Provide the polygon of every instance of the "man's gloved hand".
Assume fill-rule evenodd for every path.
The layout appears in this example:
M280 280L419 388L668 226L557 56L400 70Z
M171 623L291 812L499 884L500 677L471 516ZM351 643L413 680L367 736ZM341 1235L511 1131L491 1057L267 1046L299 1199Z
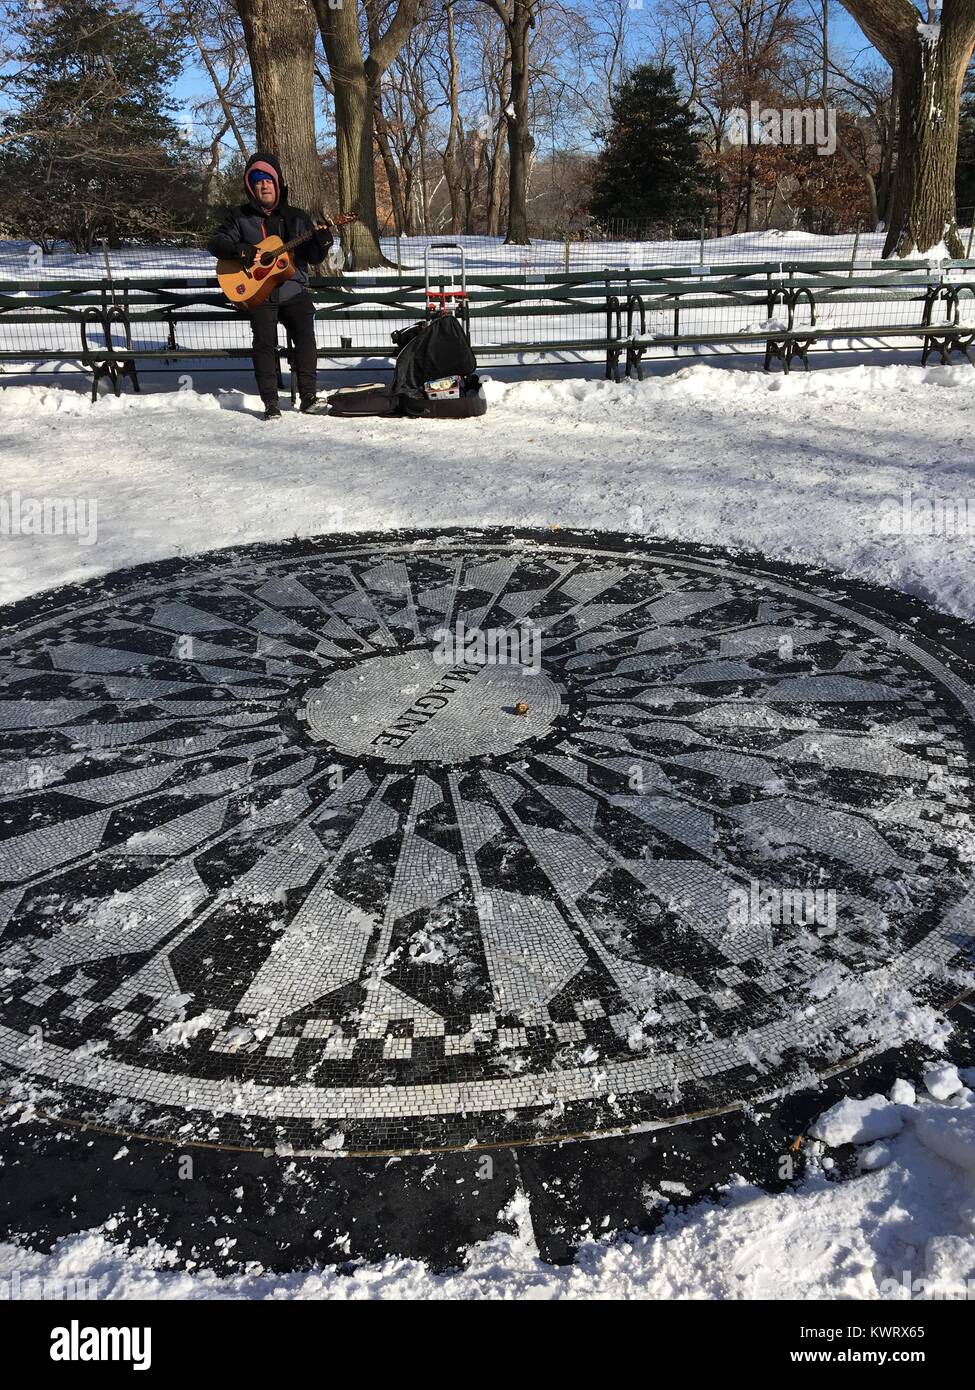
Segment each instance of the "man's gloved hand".
M257 256L257 249L254 245L247 243L240 243L237 249L238 255L244 267L250 267L254 262Z

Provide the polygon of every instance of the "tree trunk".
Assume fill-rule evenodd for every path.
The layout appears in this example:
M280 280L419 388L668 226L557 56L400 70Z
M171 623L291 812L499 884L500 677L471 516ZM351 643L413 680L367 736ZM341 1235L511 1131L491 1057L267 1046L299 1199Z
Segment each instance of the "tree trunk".
M211 200L211 194L213 181L220 167L221 151L222 142L229 128L226 122L215 132L211 141L208 161L202 172L201 193L201 202L204 207L209 207Z
M376 138L386 175L396 229L397 236L405 235L407 222L403 199L402 182L390 140L388 126L381 104L381 95L377 86L374 96L374 117Z
M479 131L474 131L466 142L467 148L464 159L463 195L464 199L464 233L470 235L473 229L475 205L480 194L481 176L485 163L486 141L481 139Z
M503 152L508 121L506 113L510 97L510 86L511 64L510 42L506 32L505 41L505 50L498 92L499 108L500 112L489 163L487 219L487 235L497 237L500 233L501 207L503 192L504 166Z
M922 38L914 44L908 61L900 70L900 86L898 160L891 216L884 247L884 257L922 255L945 242L950 255L961 258L965 252L957 231L955 204L955 177L959 132L959 111L962 84L969 54L961 62L950 53L950 45L942 42L931 44Z
M453 6L451 2L446 8L447 24L447 50L448 54L450 123L443 158L443 167L449 195L451 212L449 230L452 235L459 235L462 229L464 212L462 186L463 170L460 152L459 69L456 47Z
M504 181L504 146L502 142L502 129L499 125L492 158L490 164L490 171L487 216L487 236L497 237L500 233L501 215Z
M359 220L348 228L346 244L352 251L354 268L367 269L390 265L380 250L373 162L373 93L384 73L403 46L416 21L420 0L400 0L383 35L371 43L370 54L364 55L360 33L358 4L348 0L333 9L330 0L314 0L322 41L334 88L339 187L343 210L356 211Z
M959 129L959 107L964 74L975 47L975 0L944 0L938 24L932 9L928 24L919 24L918 11L909 0L842 0L843 4L891 66L898 95L897 163L884 255L921 256L944 243L952 257L964 254L956 223L954 181Z
M867 191L869 206L869 223L871 230L879 225L880 217L877 189L875 180L869 169L864 169L864 179Z
M307 0L233 0L243 26L253 80L257 142L259 147L273 152L281 162L292 202L319 218L325 211L325 180L316 140L314 100L315 16Z
M369 269L389 264L380 250L373 166L373 100L360 38L357 6L351 2L333 10L326 0L316 0L316 8L325 53L332 79L334 93L338 181L342 211L355 211L359 220L346 229L344 239L347 249L351 249L355 269Z
M420 209L422 231L424 235L429 235L430 229L428 188L425 149L424 132L421 128L419 137L418 160L419 177Z
M879 217L885 228L889 225L892 208L894 173L894 163L897 135L897 126L899 99L896 75L893 77L889 115L883 138L877 197Z
M529 63L531 8L530 0L512 0L513 13L510 25L511 65L511 96L507 122L509 181L508 222L505 244L529 245L527 207L529 161L534 142L529 130Z

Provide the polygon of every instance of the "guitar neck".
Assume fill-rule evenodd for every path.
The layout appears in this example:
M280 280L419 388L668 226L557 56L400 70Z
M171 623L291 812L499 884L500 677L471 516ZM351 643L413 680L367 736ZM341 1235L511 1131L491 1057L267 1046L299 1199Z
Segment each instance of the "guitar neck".
M296 248L316 235L316 229L314 229L285 243L279 248L279 252L287 252Z
M312 230L285 243L278 251L288 252L317 235L320 230L327 230L339 228L355 220L355 216L348 214L341 214L323 228L313 227Z

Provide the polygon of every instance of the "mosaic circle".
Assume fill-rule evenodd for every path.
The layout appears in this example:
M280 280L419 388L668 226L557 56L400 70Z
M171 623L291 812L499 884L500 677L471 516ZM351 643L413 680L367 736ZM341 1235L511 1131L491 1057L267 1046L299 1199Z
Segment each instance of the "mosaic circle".
M144 568L8 609L0 653L0 1061L10 1092L44 1115L167 1140L337 1155L560 1140L675 1122L786 1092L902 1041L967 987L975 908L971 814L974 698L965 661L935 646L914 625L823 581L613 536L438 534L352 538L256 547Z

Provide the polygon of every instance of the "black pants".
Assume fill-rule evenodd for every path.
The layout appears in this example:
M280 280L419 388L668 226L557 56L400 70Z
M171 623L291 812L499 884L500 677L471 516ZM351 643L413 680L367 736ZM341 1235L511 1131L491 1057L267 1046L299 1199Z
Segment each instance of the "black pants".
M317 389L316 378L317 366L313 299L304 289L300 294L282 304L263 303L250 311L253 336L253 365L259 391L264 402L276 401L278 394L277 324L279 320L290 332L294 345L295 368L300 398L304 400L315 396Z

